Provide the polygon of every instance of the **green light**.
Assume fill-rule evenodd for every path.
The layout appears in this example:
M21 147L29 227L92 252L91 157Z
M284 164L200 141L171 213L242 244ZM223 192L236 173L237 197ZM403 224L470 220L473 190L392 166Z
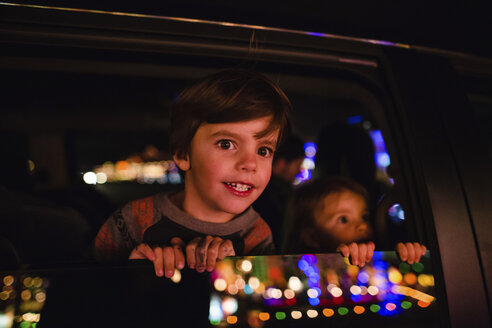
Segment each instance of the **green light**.
M344 307L340 307L339 309L338 307L338 313L343 316L349 313L349 312L348 308Z
M219 325L220 324L220 320L210 320L211 324L214 325Z
M418 262L417 262L412 265L412 269L416 272L422 272L424 268L424 265L422 263Z
M404 309L408 309L412 307L412 303L407 301L403 301L401 304L401 307Z
M29 328L31 326L31 322L25 321L23 321L20 325L21 328Z
M380 310L380 306L376 304L372 304L370 307L370 310L375 313L379 311Z
M32 328L36 328L37 324L37 322L33 322L31 326Z
M399 269L401 273L408 273L410 270L410 265L404 262L403 262L399 265Z
M276 312L276 314L275 315L278 320L284 320L286 317L286 313L284 312Z

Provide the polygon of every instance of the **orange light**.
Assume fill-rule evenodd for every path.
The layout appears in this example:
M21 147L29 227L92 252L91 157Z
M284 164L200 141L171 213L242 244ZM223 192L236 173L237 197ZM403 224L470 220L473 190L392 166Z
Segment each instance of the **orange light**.
M353 309L356 314L361 314L365 312L365 308L361 306L355 306L354 309Z
M259 315L260 320L265 321L269 320L270 316L269 313L265 312L261 312Z
M421 307L424 308L428 307L430 304L431 303L419 300L417 304Z
M408 273L404 275L404 279L407 284L412 285L416 284L417 280L417 278L415 274L413 273Z
M237 316L228 316L227 318L227 322L230 324L234 324L237 323L238 319Z
M330 317L334 315L334 310L333 310L329 308L324 308L326 309L323 309L322 313L323 311L323 313L326 317Z

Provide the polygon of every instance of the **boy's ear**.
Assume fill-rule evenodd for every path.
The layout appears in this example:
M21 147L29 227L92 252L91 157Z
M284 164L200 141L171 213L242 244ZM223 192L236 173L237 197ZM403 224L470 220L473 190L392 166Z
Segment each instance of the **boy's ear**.
M186 155L182 158L178 157L178 156L176 153L174 156L173 154L173 159L176 164L180 170L184 171L188 171L190 168L190 162L188 153L187 155Z

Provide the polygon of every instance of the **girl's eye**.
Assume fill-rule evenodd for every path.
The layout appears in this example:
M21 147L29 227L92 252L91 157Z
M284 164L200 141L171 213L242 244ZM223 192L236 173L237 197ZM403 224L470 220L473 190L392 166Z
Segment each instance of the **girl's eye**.
M221 149L229 150L234 148L233 145L233 143L229 140L225 139L223 140L219 140L217 143Z
M272 155L273 154L273 150L270 148L266 147L262 147L258 150L258 154L263 157L268 157Z
M344 216L342 216L338 218L338 222L344 224L346 224L348 221L346 217Z

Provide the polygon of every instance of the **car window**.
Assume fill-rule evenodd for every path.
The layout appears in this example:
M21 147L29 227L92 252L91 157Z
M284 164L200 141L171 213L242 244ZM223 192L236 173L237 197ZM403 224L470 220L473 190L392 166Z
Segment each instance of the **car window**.
M158 21L171 30L157 30L155 36L141 30L153 29L154 18L120 17L136 25L133 31L109 29L101 20L98 32L69 19L73 13L66 12L58 18L64 22L60 28L69 41L52 40L52 30L43 31L44 42L27 39L5 42L0 80L4 95L1 99L0 143L10 159L2 162L1 178L2 210L5 214L0 242L3 259L2 284L0 319L26 328L40 322L57 322L57 313L68 315L73 304L91 304L101 322L111 319L115 312L130 313L135 305L133 321L152 310L147 319L157 320L160 297L170 287L177 296L165 301L171 312L180 313L172 320L195 320L200 324L224 325L245 324L252 326L296 324L301 320L312 326L333 319L341 324L370 320L382 324L397 317L402 322L410 317L417 322L435 322L438 309L429 252L420 266L407 266L398 262L394 253L377 253L371 266L359 269L346 263L339 254L301 255L299 251L285 249L294 228L288 201L281 204L286 218L278 229L277 254L291 254L285 257L234 258L225 261L209 276L183 269L181 281L154 278L148 264L116 263L94 263L91 250L94 237L110 215L130 201L162 192L171 193L183 189L183 176L174 163L168 147L169 106L184 86L200 77L230 67L251 68L260 71L279 83L293 104L292 130L302 141L304 155L302 169L292 183L293 192L314 181L333 175L344 176L361 184L368 192L367 219L373 228L377 250L392 250L397 242L410 240L426 243L429 232L424 229L409 183L411 178L401 170L405 165L398 140L398 121L373 48L346 51L319 38L298 33L289 34L296 43L285 45L283 32L267 34L257 53L248 48L250 30L237 27L229 31L222 24L215 30L202 29L191 22L168 20ZM195 298L197 315L189 315L190 306L176 310L193 292L201 294ZM311 285L312 276L306 274L305 261L318 276L315 288ZM299 292L287 287L290 277L298 277ZM85 290L80 300L75 292L67 299L65 292L72 289ZM75 30L85 35L81 44L71 37ZM91 20L81 14L81 21L91 26ZM150 43L149 48L141 48L141 39ZM138 306L131 300L147 298ZM181 22L191 30L175 28ZM103 307L111 304L107 317ZM313 51L307 41L318 47Z

